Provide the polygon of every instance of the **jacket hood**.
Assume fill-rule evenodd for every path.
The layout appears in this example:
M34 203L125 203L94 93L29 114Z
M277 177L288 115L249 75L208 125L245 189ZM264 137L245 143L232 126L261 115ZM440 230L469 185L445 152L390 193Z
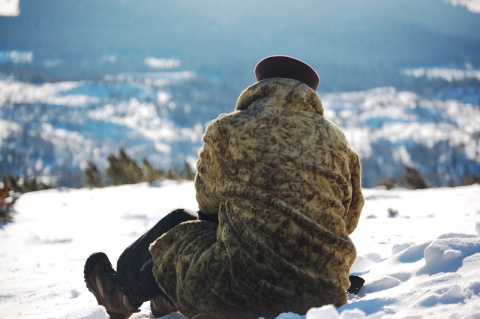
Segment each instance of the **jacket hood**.
M324 116L324 109L316 91L305 84L296 80L284 78L271 78L257 82L246 89L239 96L235 109L239 111L254 107L260 105L263 107L281 107L299 111L314 112Z

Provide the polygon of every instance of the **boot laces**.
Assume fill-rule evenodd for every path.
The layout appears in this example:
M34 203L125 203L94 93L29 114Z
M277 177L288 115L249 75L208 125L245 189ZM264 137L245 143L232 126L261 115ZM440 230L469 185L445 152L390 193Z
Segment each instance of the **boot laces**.
M109 302L113 307L118 308L120 305L120 301L118 297L118 291L120 288L118 285L118 280L116 272L113 268L105 265L103 270L104 272L108 277L109 283L109 293L108 298Z

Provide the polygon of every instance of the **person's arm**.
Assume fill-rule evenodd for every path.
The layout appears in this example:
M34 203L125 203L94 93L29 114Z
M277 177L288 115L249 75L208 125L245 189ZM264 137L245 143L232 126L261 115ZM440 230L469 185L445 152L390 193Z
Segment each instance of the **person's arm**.
M352 193L352 198L345 218L346 228L347 234L351 234L355 229L358 223L360 216L364 203L364 198L361 189L361 167L359 158L357 154L353 153L351 157L350 168L351 179Z

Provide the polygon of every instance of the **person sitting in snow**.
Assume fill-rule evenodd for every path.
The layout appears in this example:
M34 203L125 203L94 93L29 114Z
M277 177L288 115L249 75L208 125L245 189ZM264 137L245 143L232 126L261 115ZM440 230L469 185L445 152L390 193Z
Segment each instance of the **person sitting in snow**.
M341 130L324 116L324 110L316 91L319 81L317 73L305 62L286 56L271 56L260 61L255 68L257 82L245 89L238 98L234 112L221 115L209 124L203 137L204 144L199 156L195 181L196 197L199 207L198 214L181 209L171 212L124 251L118 260L116 272L105 253L94 253L87 259L84 274L87 286L112 318L127 318L138 311L143 302L150 301L152 312L156 317L177 311L190 318L200 319L219 318L273 318L284 312L303 314L310 308L330 304L338 306L346 303L350 268L356 257L356 250L348 235L356 228L364 202L361 190L361 168L358 155L351 147Z

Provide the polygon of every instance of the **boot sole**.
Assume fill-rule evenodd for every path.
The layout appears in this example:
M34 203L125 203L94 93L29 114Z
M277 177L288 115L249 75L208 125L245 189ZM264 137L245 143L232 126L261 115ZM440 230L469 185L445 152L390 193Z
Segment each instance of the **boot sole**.
M93 285L90 281L89 278L94 269L97 262L100 258L108 258L105 253L99 252L95 253L93 253L87 260L84 267L84 280L88 289L95 297L97 301L98 305L102 305L101 301L100 296L98 296L96 291Z

